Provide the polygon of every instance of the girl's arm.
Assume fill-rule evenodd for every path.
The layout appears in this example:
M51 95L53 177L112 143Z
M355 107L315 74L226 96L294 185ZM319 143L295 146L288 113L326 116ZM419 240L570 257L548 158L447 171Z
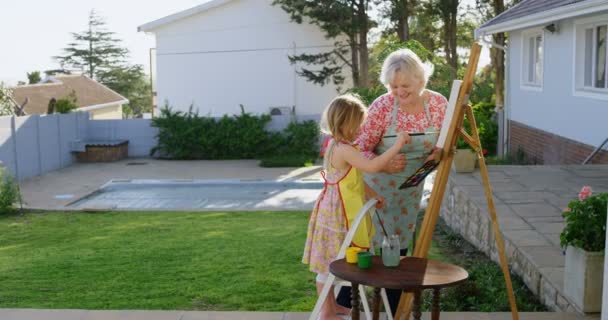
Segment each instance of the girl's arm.
M338 156L344 161L356 168L369 173L377 173L382 171L385 166L400 150L404 145L411 142L411 137L406 133L399 133L395 144L385 152L371 160L364 157L362 153L352 146L348 145L341 145L338 151Z

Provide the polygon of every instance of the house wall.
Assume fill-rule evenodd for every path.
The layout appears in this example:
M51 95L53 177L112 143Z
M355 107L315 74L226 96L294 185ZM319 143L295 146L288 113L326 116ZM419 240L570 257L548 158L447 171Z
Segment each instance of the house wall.
M92 110L90 111L91 117L91 118L95 120L110 119L122 119L123 117L122 111L122 107L121 103L116 105L110 106L98 109Z
M533 90L522 87L522 34L525 30L509 32L508 59L507 113L510 134L509 149L512 155L520 147L539 163L549 164L568 163L580 163L598 146L607 138L606 121L608 117L608 101L596 98L574 96L574 20L559 21L559 33L544 32L544 59L542 87L540 90ZM601 163L608 163L605 153L595 158L602 158Z
M327 40L319 28L310 24L298 24L290 22L289 16L280 7L272 6L272 0L233 0L223 5L164 26L155 30L156 40L157 103L161 108L166 102L175 109L187 111L191 104L202 115L219 116L225 114L237 114L241 112L239 104L244 105L245 111L255 113L268 113L270 107L296 107L296 113L301 115L320 114L323 109L336 94L336 86L329 84L322 87L310 83L296 75L296 66L290 64L287 56L304 52L313 53L328 51L333 47L334 40Z

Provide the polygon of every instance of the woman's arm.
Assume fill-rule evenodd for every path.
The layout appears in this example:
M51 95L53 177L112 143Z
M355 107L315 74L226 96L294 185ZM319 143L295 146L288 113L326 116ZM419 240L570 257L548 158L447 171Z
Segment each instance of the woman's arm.
M374 150L381 140L384 133L390 124L390 100L387 93L374 101L368 109L368 114L359 131L359 133L355 143L366 158L371 159L375 158L377 156L374 152Z
M392 100L389 94L385 94L374 101L368 109L368 115L359 132L359 136L355 142L364 156L369 159L373 159L378 156L374 151L376 147L381 141L384 134L390 124L392 112ZM405 155L398 154L381 168L380 172L389 173L394 173L401 172L405 166Z

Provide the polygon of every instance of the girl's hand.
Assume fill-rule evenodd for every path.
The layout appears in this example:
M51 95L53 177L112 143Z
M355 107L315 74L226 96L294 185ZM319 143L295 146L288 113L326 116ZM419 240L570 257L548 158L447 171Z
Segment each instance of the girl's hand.
M391 159L386 165L382 171L383 172L388 174L392 174L400 172L404 169L406 164L405 155L405 154L400 153L402 154L398 154Z
M376 194L372 197L377 200L379 200L378 201L375 206L375 207L379 209L385 206L385 198L379 195L380 194Z

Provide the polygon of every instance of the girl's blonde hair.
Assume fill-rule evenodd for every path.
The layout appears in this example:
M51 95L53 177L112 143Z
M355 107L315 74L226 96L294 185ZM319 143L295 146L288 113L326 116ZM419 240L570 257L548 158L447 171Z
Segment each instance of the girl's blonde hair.
M347 140L352 137L348 136L359 127L367 114L367 109L365 105L357 96L350 94L346 94L335 97L326 108L322 116L321 123L321 131L325 134L331 135L333 138L326 148L324 159L324 168L329 169L329 160L334 149L335 141Z

